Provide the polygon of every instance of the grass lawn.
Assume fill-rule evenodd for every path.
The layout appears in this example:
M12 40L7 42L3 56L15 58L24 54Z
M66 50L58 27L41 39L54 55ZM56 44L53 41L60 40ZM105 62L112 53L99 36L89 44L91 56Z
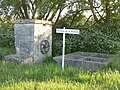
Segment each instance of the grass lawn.
M62 71L60 67L57 64L53 63L45 64L41 64L27 65L11 63L1 62L0 65L0 90L47 90L45 89L52 90L90 90L108 90L106 89L113 90L119 90L120 88L120 75L119 71L112 71L112 70L93 72L85 72L85 71L72 68L65 68L65 71Z
M62 71L61 68L55 63L53 63L35 64L30 65L26 64L21 64L8 62L0 61L0 90L119 90L120 88L120 76L119 69L120 63L119 65L120 59L120 55L118 55L114 57L112 62L106 67L107 69L104 69L96 72L86 71L85 71L81 69L77 69L70 67L64 69L66 70ZM109 69L107 68L111 67L111 69ZM116 60L115 62L113 61ZM116 69L118 70L115 70Z

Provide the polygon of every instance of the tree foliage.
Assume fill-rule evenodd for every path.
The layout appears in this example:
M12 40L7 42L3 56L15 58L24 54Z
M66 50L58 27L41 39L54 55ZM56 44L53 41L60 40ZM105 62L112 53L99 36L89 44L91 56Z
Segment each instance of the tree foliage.
M54 18L57 22L59 18L62 11L65 7L65 3L64 5L65 1L64 0L60 1L62 0L2 0L0 3L1 15L6 16L13 16L15 20L16 19L41 19L54 21L53 20Z
M119 0L1 0L0 3L0 14L3 16L14 16L14 19L41 19L53 21L55 22L55 24L59 21L60 17L65 17L64 18L68 17L69 25L70 27L74 26L75 23L80 21L83 22L81 19L82 19L85 12L88 12L90 15L83 19L84 21L85 22L81 24L83 25L87 23L87 22L92 20L93 21L96 23L100 24L104 25L103 24L111 22L111 20L116 20L120 15L120 4ZM67 7L67 13L63 16L62 13ZM79 24L78 22L77 25Z

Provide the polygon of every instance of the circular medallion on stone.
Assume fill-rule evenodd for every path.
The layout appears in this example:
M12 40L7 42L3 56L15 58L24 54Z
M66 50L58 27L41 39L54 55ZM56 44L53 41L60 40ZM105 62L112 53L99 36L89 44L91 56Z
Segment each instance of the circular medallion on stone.
M45 54L49 51L50 45L48 40L42 40L40 44L40 49L42 54Z

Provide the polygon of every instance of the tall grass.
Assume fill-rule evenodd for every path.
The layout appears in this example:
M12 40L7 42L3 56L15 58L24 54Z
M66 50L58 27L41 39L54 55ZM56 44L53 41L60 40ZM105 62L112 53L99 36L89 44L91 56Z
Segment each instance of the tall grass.
M28 65L11 63L5 62L1 62L0 65L0 90L47 90L45 89L50 90L108 90L106 89L113 90L119 90L120 88L120 73L117 71L110 71L112 70L104 71L92 72L88 71L86 72L81 69L77 69L70 67L64 69L66 70L62 71L61 69L56 63L42 64L36 64Z
M120 53L115 55L111 58L111 62L109 63L108 64L105 68L108 68L106 69L111 68L111 70L115 70L120 71Z

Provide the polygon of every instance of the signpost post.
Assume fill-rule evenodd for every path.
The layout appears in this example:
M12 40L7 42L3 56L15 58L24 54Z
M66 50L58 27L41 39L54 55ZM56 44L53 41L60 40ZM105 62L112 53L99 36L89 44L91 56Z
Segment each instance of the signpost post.
M65 29L65 27L62 29L56 29L56 33L63 33L63 45L62 58L62 70L64 70L64 61L65 49L65 34L79 34L79 30L73 29Z

